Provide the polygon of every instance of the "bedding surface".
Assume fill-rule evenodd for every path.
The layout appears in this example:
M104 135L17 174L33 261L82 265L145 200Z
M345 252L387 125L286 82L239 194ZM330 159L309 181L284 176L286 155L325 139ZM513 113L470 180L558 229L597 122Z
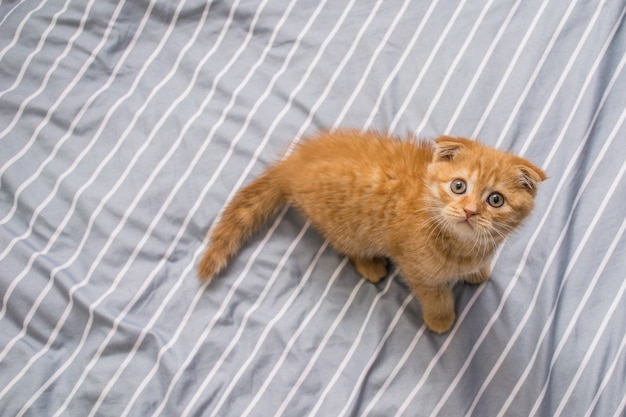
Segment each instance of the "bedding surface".
M490 0L486 1L350 0L179 0L0 0L0 415L11 416L623 416L626 412L626 243L625 232L626 108L626 1ZM425 329L418 304L396 270L376 286L366 281L289 206L247 244L225 272L206 286L197 281L194 268L207 242L205 235L233 195L298 140L319 130L341 127L378 130L430 139L443 134L466 136L522 155L543 168L550 177L540 188L536 209L523 228L508 240L494 259L491 280L480 286L456 285L457 321L450 334L436 335Z

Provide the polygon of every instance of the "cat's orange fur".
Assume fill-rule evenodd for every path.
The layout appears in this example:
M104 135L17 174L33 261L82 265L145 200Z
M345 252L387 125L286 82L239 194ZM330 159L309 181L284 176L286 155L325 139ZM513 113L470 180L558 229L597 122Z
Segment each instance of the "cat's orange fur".
M533 207L538 184L546 178L544 172L525 159L487 147L475 141L444 136L433 142L419 142L412 138L402 141L377 133L340 130L300 142L289 156L268 168L262 175L240 191L225 209L219 222L210 234L210 244L198 266L199 277L209 279L223 269L245 240L287 203L299 209L337 250L347 255L361 274L375 284L387 274L386 259L391 258L421 303L423 317L428 328L437 333L448 332L456 318L451 287L459 278L474 284L488 280L490 259L500 242L517 228Z

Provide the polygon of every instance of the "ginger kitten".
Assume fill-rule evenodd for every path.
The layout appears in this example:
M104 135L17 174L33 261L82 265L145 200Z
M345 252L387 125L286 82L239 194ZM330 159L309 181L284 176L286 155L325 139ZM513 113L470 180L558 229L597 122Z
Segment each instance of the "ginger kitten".
M424 320L429 329L437 333L449 331L455 319L454 302L451 287L458 279L474 284L488 280L490 260L498 245L521 224L533 208L538 184L547 177L542 170L523 158L491 148L467 139L443 136L432 142L419 142L412 138L402 141L374 132L339 130L300 142L289 156L267 168L261 176L237 193L210 234L210 243L198 266L199 278L208 280L222 270L248 237L267 221L286 203L296 207L338 251L348 256L362 276L375 284L387 274L387 258L395 263L420 303Z

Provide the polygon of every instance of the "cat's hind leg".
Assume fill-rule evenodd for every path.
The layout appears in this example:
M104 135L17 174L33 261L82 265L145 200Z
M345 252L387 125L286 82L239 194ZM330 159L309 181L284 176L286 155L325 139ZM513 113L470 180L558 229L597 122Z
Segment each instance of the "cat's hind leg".
M373 283L377 283L387 275L387 263L386 259L381 257L373 258L364 258L350 257L350 259L354 265L357 270L364 278Z

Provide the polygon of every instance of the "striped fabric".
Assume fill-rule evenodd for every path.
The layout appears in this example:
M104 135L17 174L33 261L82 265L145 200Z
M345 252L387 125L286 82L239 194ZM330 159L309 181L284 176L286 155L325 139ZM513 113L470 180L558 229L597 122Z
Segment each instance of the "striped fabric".
M118 0L0 0L0 416L626 416L626 187L626 24L626 1L489 0L485 1L351 0ZM372 128L430 138L443 134L467 136L523 155L541 166L551 177L541 186L535 213L494 258L492 280L478 287L456 286L457 322L450 333L436 336L424 328L419 305L395 270L377 286L367 282L294 211L287 208L246 246L225 273L205 287L195 279L195 265L206 243L206 232L232 195L293 143L316 130L338 127Z

